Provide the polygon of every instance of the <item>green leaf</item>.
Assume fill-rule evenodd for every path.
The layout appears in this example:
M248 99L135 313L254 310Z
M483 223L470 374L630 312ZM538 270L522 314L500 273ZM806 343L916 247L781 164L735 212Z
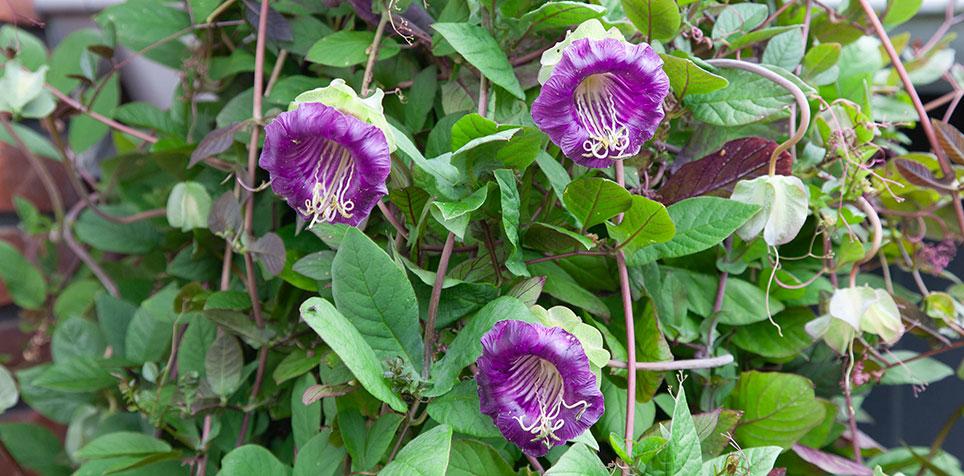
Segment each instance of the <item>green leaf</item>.
M463 181L460 170L451 164L451 155L447 154L430 160L426 159L409 137L389 123L392 133L398 146L397 152L412 161L416 167L414 172L416 184L435 195L451 200L457 199L465 195Z
M380 360L399 357L415 368L421 368L423 358L417 299L404 271L398 267L392 259L369 238L355 228L350 228L345 234L332 265L332 295L339 310L354 326L375 351Z
M808 379L797 375L771 372L748 371L741 374L736 387L730 397L728 407L744 411L744 416L734 435L742 447L766 446L771 445L788 448L824 419L824 408L815 397L813 385Z
M65 288L61 292L54 303L54 316L60 321L64 321L71 317L84 315L93 307L95 296L103 290L102 285L96 279L79 279L72 282Z
M742 416L742 412L722 408L708 414L701 415L712 415L710 423L716 422L711 428L708 428L708 434L701 434L701 449L704 460L707 460L717 455L730 445L729 437Z
M838 43L823 43L814 46L805 54L803 61L803 68L802 72L804 77L812 77L829 69L837 64L843 47Z
M686 199L669 206L667 210L672 221L675 225L676 233L668 242L654 245L627 256L628 262L633 265L645 264L663 258L685 256L702 251L720 243L748 220L758 211L759 207L716 197L705 196Z
M921 8L923 0L888 0L885 12L882 21L885 27L892 28L905 22L913 18Z
M670 40L676 35L681 23L681 17L679 8L674 0L621 0L620 2L627 17L645 37L647 41L658 40Z
M341 464L345 455L345 448L334 446L331 442L331 429L325 429L310 439L298 452L294 467L293 476L333 476L340 474Z
M604 377L600 387L605 403L605 412L597 424L597 434L604 435L615 433L621 437L624 435L627 404L627 389L616 386L608 377ZM653 424L656 410L655 404L651 400L644 403L636 402L634 416L634 438L639 438Z
M75 225L74 233L80 241L102 251L126 254L145 254L156 249L161 237L155 225L149 220L143 220L127 224L114 223L105 219L88 209L82 213ZM99 207L106 213L118 216L126 216L138 211L127 205L109 205Z
M548 261L527 265L533 276L545 276L544 292L564 302L586 310L597 316L608 318L610 314L607 306L598 296L583 287L567 272L556 263Z
M699 474L702 462L699 436L696 431L693 418L690 414L684 391L680 390L677 396L673 412L669 440L666 447L656 455L647 466L647 474L654 476L683 476Z
M122 431L106 434L95 439L77 451L74 456L83 459L97 459L131 455L146 455L156 453L166 453L172 451L172 447L167 443L152 436L141 433Z
M387 413L379 417L370 428L366 425L366 420L356 409L339 407L338 418L338 426L347 450L352 459L352 471L369 471L382 459L388 448L400 423L404 419L401 415L393 413Z
M317 41L308 51L305 59L311 62L336 67L345 67L365 63L368 57L368 50L374 40L374 32L368 31L341 30L326 36ZM400 53L400 47L397 42L386 36L381 41L378 56L379 61L390 58Z
M25 259L21 253L6 241L0 240L0 280L4 283L13 302L22 308L35 310L41 308L45 304L47 289L46 283L40 272L30 262Z
M170 348L170 342L173 331L170 325L153 316L142 307L135 312L133 318L128 326L125 341L126 357L133 362L140 364L150 361L158 362Z
M636 345L638 350L636 358L637 362L656 362L673 360L673 355L661 330L659 318L656 313L656 304L648 301L644 306L643 310L636 319L635 336ZM637 399L647 401L653 397L661 385L663 378L663 372L641 371L637 375Z
M493 135L499 132L504 132L511 128L501 127L495 122L476 113L465 114L452 125L450 141L452 151L456 151L464 148L475 140Z
M102 293L95 298L96 313L100 329L108 344L116 355L127 356L125 343L129 326L137 311L137 307L121 299L113 297L106 293Z
M769 41L765 50L762 56L762 62L768 64L778 66L786 70L793 70L801 61L804 56L805 40L796 27L775 36Z
M608 476L610 473L603 464L595 453L587 446L581 443L577 443L570 447L550 469L545 472L545 476Z
M557 249L565 251L578 244L588 251L596 245L593 239L585 234L581 234L562 227L540 222L536 222L528 227L526 234L526 243L533 247L539 248L539 246L534 246L533 239L538 240L538 244L543 244L548 240L552 240L551 244L547 243L543 245L550 250L555 250Z
M322 353L316 350L295 349L278 364L272 375L276 383L280 384L293 378L298 377L310 371L320 364L322 357Z
M729 48L735 50L769 39L781 34L793 31L798 31L798 25L786 26L769 27L756 30L750 32L739 36L730 41Z
M211 207L211 198L202 184L195 182L179 182L173 188L168 198L166 212L168 223L173 227L186 232L196 228L206 229L208 225L208 217Z
M89 55L88 48L94 45L102 44L106 42L101 31L94 28L83 28L70 33L60 41L52 53L50 63L50 71L47 78L49 84L63 92L70 91L77 87L81 81L71 76L84 76L80 63L82 57Z
M31 383L36 386L64 392L90 392L115 386L117 382L101 364L99 359L87 357L75 357L62 362L58 362L50 366Z
M300 312L304 321L331 347L366 390L380 400L387 403L397 412L405 412L408 406L393 392L384 379L381 363L375 352L362 335L347 319L326 300L315 297L307 300L301 305ZM417 323L414 328L418 329Z
M723 77L705 70L689 59L666 54L659 54L663 61L663 69L669 78L671 90L679 97L684 97L689 94L706 94L724 88L728 85L727 79Z
M16 382L13 376L5 366L0 365L0 416L7 410L15 406L19 398L19 394Z
M631 254L652 244L665 242L671 239L675 233L675 227L665 207L659 202L637 195L632 197L632 206L624 213L622 222L616 225L610 223L606 225L610 235L627 253Z
M433 65L421 71L415 78L407 96L409 101L405 104L404 113L405 124L410 130L417 131L422 130L425 123L428 118L433 107L438 88L437 81L437 68Z
M452 442L449 465L445 476L516 476L516 472L494 448L482 442L466 439L458 439Z
M18 123L11 123L10 125L26 146L28 150L37 155L60 162L61 157L50 141L33 130ZM9 134L5 128L0 128L0 141L14 147L18 147L17 143Z
M296 447L301 448L313 437L319 432L321 425L321 401L316 401L306 406L302 401L302 396L307 388L317 383L314 376L309 373L304 375L296 381L293 388L290 402L291 408L291 417L292 433Z
M625 188L610 180L601 178L582 178L569 183L563 194L563 203L580 224L583 230L604 222L620 213L627 211L633 205L632 196Z
M704 463L702 469L702 476L715 476L719 474L726 474L727 461L738 461L739 474L743 476L767 476L773 468L774 464L782 449L776 446L766 446L762 447L748 448L717 457Z
M234 449L225 455L221 462L221 469L216 476L289 476L289 467L280 462L267 448L253 444L249 444Z
M487 304L472 317L468 319L465 326L459 331L442 358L433 364L431 375L435 386L425 394L433 397L443 395L455 387L459 375L464 368L477 360L482 351L480 339L498 321L509 319L529 321L533 321L534 317L529 310L519 299L507 296L502 296Z
M464 233L470 221L472 212L478 210L484 203L487 197L489 187L485 186L480 188L467 197L461 199L456 201L433 201L431 210L433 217L447 229L456 235L460 240L464 239Z
M501 87L517 98L524 100L525 96L520 84L500 45L488 32L480 26L468 23L436 23L431 26L444 37L461 56L474 66L494 84Z
M791 359L814 342L804 328L805 324L814 318L813 312L806 308L792 308L772 316L782 329L782 336L780 336L776 327L769 322L759 322L737 328L733 336L733 342L737 347L767 358L778 360Z
M560 162L542 150L541 152L537 154L536 160L537 164L549 182L558 200L564 201L564 191L571 181L569 174Z
M217 337L217 326L211 320L204 318L197 318L190 321L182 337L177 356L179 371L186 374L195 371L199 377L205 377L205 360L207 352Z
M35 411L44 416L54 421L65 424L70 422L78 408L91 404L93 397L93 393L81 393L57 391L33 385L36 379L53 365L48 363L17 371L16 376L19 384L21 400Z
M751 31L761 24L768 17L768 10L767 5L747 3L741 3L728 6L720 13L713 27L711 35L714 40L726 40L740 33L747 33Z
M56 326L51 342L51 352L55 362L63 362L76 357L98 358L104 354L106 344L99 328L94 322L81 317L73 317Z
M11 58L31 71L35 71L40 67L47 63L47 52L43 42L31 33L20 29L12 25L8 24L0 27L0 49L11 51L15 56ZM0 56L0 66L4 65L10 60L5 56Z
M185 11L167 7L152 0L132 0L127 2L111 6L104 10L94 18L104 31L115 31L119 42L133 51L140 51L150 46L149 50L144 53L148 58L175 69L180 68L182 62L189 54L187 47L181 41L170 41L155 45L154 43L188 28L191 24L190 17Z
M452 428L443 424L424 432L403 447L392 462L387 465L379 472L379 476L445 476L448 466L452 435Z
M881 379L880 383L887 385L899 385L906 384L917 385L930 384L955 374L954 370L946 364L933 358L919 358L911 362L895 365L886 371ZM916 352L905 350L897 350L892 352L891 359L895 362L908 360L917 356Z
M730 278L727 283L724 296L723 305L717 321L722 324L737 326L750 324L767 320L766 297L764 290L751 283L738 278ZM701 317L710 318L718 281L718 277L675 268L665 268L683 281L688 295L688 305L690 310ZM769 311L774 314L781 312L784 308L783 304L770 296L769 303Z
M519 193L516 184L515 171L508 169L498 169L493 172L500 188L503 227L507 238L512 247L512 251L505 261L505 265L514 275L526 277L530 276L524 261L519 237L520 203Z
M1 423L0 428L0 439L8 452L23 468L44 476L66 476L71 474L70 462L67 458L60 440L48 429L40 425L24 423Z
M572 25L577 25L590 19L602 17L606 11L605 6L589 4L575 1L553 1L544 3L538 7L524 14L519 20L521 24L526 25L534 31L539 31L558 28L562 28Z
M462 382L449 392L430 402L427 409L430 416L437 422L449 425L457 432L482 438L498 438L501 434L490 418L480 412L480 402L478 394L478 387L473 379Z
M722 69L719 74L729 82L728 87L706 94L692 94L685 97L685 104L690 107L694 117L708 124L723 126L738 126L757 122L784 111L792 101L792 97L788 91L766 78L746 71L730 69ZM752 4L737 4L736 6Z
M221 331L206 352L204 367L205 367L205 377L213 392L223 398L227 398L237 390L242 380L243 354L238 340L232 335Z

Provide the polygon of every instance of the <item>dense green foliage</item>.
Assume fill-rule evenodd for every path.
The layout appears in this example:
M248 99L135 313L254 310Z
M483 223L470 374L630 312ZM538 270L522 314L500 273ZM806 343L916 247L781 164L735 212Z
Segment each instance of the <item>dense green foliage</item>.
M0 424L0 441L23 468L45 475L343 475L515 475L538 470L480 411L474 369L482 336L500 319L537 320L531 306L567 306L581 321L577 336L602 336L590 358L608 353L613 360L598 373L607 411L591 430L538 460L549 475L606 475L618 468L647 475L786 474L962 474L959 461L939 448L865 448L855 456L849 425L865 418L859 403L876 385L926 385L956 372L928 355L888 350L905 328L939 351L961 346L964 288L945 269L962 237L958 221L964 135L935 118L933 150L912 153L903 127L921 127L912 87L944 79L964 88L964 70L948 47L952 33L922 45L905 34L883 37L900 53L912 84L904 85L859 1L835 10L810 1L610 0L541 2L534 0L393 0L364 13L364 1L274 0L265 18L258 0L128 0L96 15L98 28L74 32L50 52L31 34L6 25L0 31L2 141L26 149L36 171L61 161L83 199L64 210L57 187L48 188L55 213L46 216L27 200L17 200L22 230L43 239L44 251L35 263L0 241L0 277L41 343L49 338L52 360L12 372L0 367L0 407L24 403L68 429L65 446L40 425ZM326 85L340 77L364 97L379 87L395 150L384 206L358 228L320 223L307 230L255 166L265 126L301 92ZM592 18L619 29L631 43L648 42L661 55L672 88L657 135L618 169L590 169L574 164L534 125L528 109L539 92L540 55L576 26ZM182 73L169 110L120 99L121 46ZM778 173L800 178L805 188L772 183L767 201L729 199L756 194L775 148L798 126L800 106L813 112L805 134L773 159ZM854 316L861 328L843 333L830 300L856 285L873 287ZM921 1L891 0L881 18L888 30L913 17ZM740 59L787 81L806 98L800 105L786 88L752 70L731 68L713 58ZM944 279L942 288L905 289L891 275L928 273ZM635 371L635 388L627 389L629 352L639 361L666 366ZM101 156L107 142L115 152L79 175L79 157ZM630 440L626 448L627 398L635 398ZM626 303L636 332L626 339Z

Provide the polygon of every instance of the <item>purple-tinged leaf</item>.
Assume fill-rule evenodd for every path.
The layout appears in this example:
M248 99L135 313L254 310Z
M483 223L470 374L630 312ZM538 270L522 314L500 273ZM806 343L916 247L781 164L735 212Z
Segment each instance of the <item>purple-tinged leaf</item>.
M938 121L937 119L932 119L932 123L935 128L938 141L948 158L958 164L964 165L964 135L955 127L945 122Z
M268 39L277 41L288 42L293 41L293 36L291 28L286 18L273 9L269 8L266 26L267 30L266 35ZM256 2L251 0L244 0L245 10L245 18L252 26L256 31L259 24L260 16L260 2Z
M325 385L315 384L308 387L304 392L302 396L302 403L309 405L323 398L342 396L355 390L355 387L349 384Z
M882 445L865 433L858 429L857 432L857 438L860 448L865 449L874 449L882 451L887 451ZM845 429L842 435L842 437L853 442L849 429Z
M234 195L230 192L226 192L212 205L208 218L208 227L211 232L217 235L225 235L229 233L234 236L241 227L241 212L240 205Z
M792 448L797 455L804 460L816 466L829 474L840 475L865 476L873 476L873 471L866 467L844 458L833 454L827 453L800 445L795 443Z
M767 173L770 156L778 144L773 141L759 137L749 137L729 141L720 150L700 159L686 164L679 168L657 192L657 199L667 205L675 203L687 198L731 190L735 183L741 180L753 178ZM777 173L781 175L790 175L792 166L792 156L787 152L783 152L777 161Z
M775 468L771 470L768 474L768 476L786 476L787 472L786 468Z
M188 169L207 158L221 153L227 150L233 142L235 134L245 126L247 122L244 121L231 124L225 127L213 130L205 136L192 153L188 166Z
M942 178L938 178L924 165L916 161L904 158L895 158L893 161L896 168L902 177L912 184L922 187L953 191L957 189L952 186L949 177Z
M254 256L263 266L268 278L276 276L284 269L286 258L285 246L283 241L277 234L269 232L257 240L249 247Z

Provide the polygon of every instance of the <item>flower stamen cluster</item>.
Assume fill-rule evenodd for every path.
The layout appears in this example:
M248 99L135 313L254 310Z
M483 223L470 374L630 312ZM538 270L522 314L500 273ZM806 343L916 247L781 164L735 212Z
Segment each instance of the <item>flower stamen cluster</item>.
M316 181L310 199L306 199L304 208L297 210L304 215L311 218L309 228L319 222L326 223L332 223L337 215L345 219L352 218L355 205L353 200L346 196L355 172L354 164L349 150L332 142L328 142L323 148L312 174L312 178ZM329 156L329 160L324 159Z
M617 80L611 74L598 74L589 76L578 86L574 95L577 115L579 121L588 133L588 137L583 143L583 157L599 159L609 158L614 159L628 156L627 151L630 146L630 137L629 130L626 125L622 123L617 112L613 95L609 88L609 83Z
M516 378L509 390L515 392L522 392L523 396L518 401L523 405L530 405L534 402L538 404L539 415L533 417L530 423L525 423L527 414L513 416L522 430L535 436L530 442L542 442L548 449L558 442L564 442L555 433L565 425L565 420L559 418L562 409L579 409L574 417L578 422L591 404L584 399L571 404L564 401L564 381L555 366L549 362L533 355L524 355L515 360L511 370Z

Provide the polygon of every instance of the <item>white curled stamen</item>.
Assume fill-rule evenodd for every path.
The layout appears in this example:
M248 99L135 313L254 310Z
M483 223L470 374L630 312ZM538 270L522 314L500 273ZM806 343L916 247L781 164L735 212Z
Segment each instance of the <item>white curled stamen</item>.
M323 147L310 177L315 182L310 199L305 200L304 207L298 210L303 214L311 218L309 228L320 222L325 223L331 223L339 215L347 219L352 217L352 211L355 206L354 201L346 197L355 172L355 166L349 150L333 142L328 141Z
M610 83L612 79L606 74L589 75L577 88L574 95L576 110L579 122L587 131L590 137L583 142L584 157L591 157L599 159L609 158L613 159L627 156L627 151L630 145L629 128L622 123L616 110L615 101L610 90Z
M525 420L527 415L513 416L522 430L533 435L532 442L540 441L550 448L561 439L555 434L567 423L560 416L562 409L579 409L575 416L576 420L580 420L591 404L583 400L570 404L564 400L564 383L561 375L552 363L533 355L527 355L516 359L511 368L514 378L511 385L504 390L521 395L515 400L523 407L529 407L534 401L540 413L527 424Z

